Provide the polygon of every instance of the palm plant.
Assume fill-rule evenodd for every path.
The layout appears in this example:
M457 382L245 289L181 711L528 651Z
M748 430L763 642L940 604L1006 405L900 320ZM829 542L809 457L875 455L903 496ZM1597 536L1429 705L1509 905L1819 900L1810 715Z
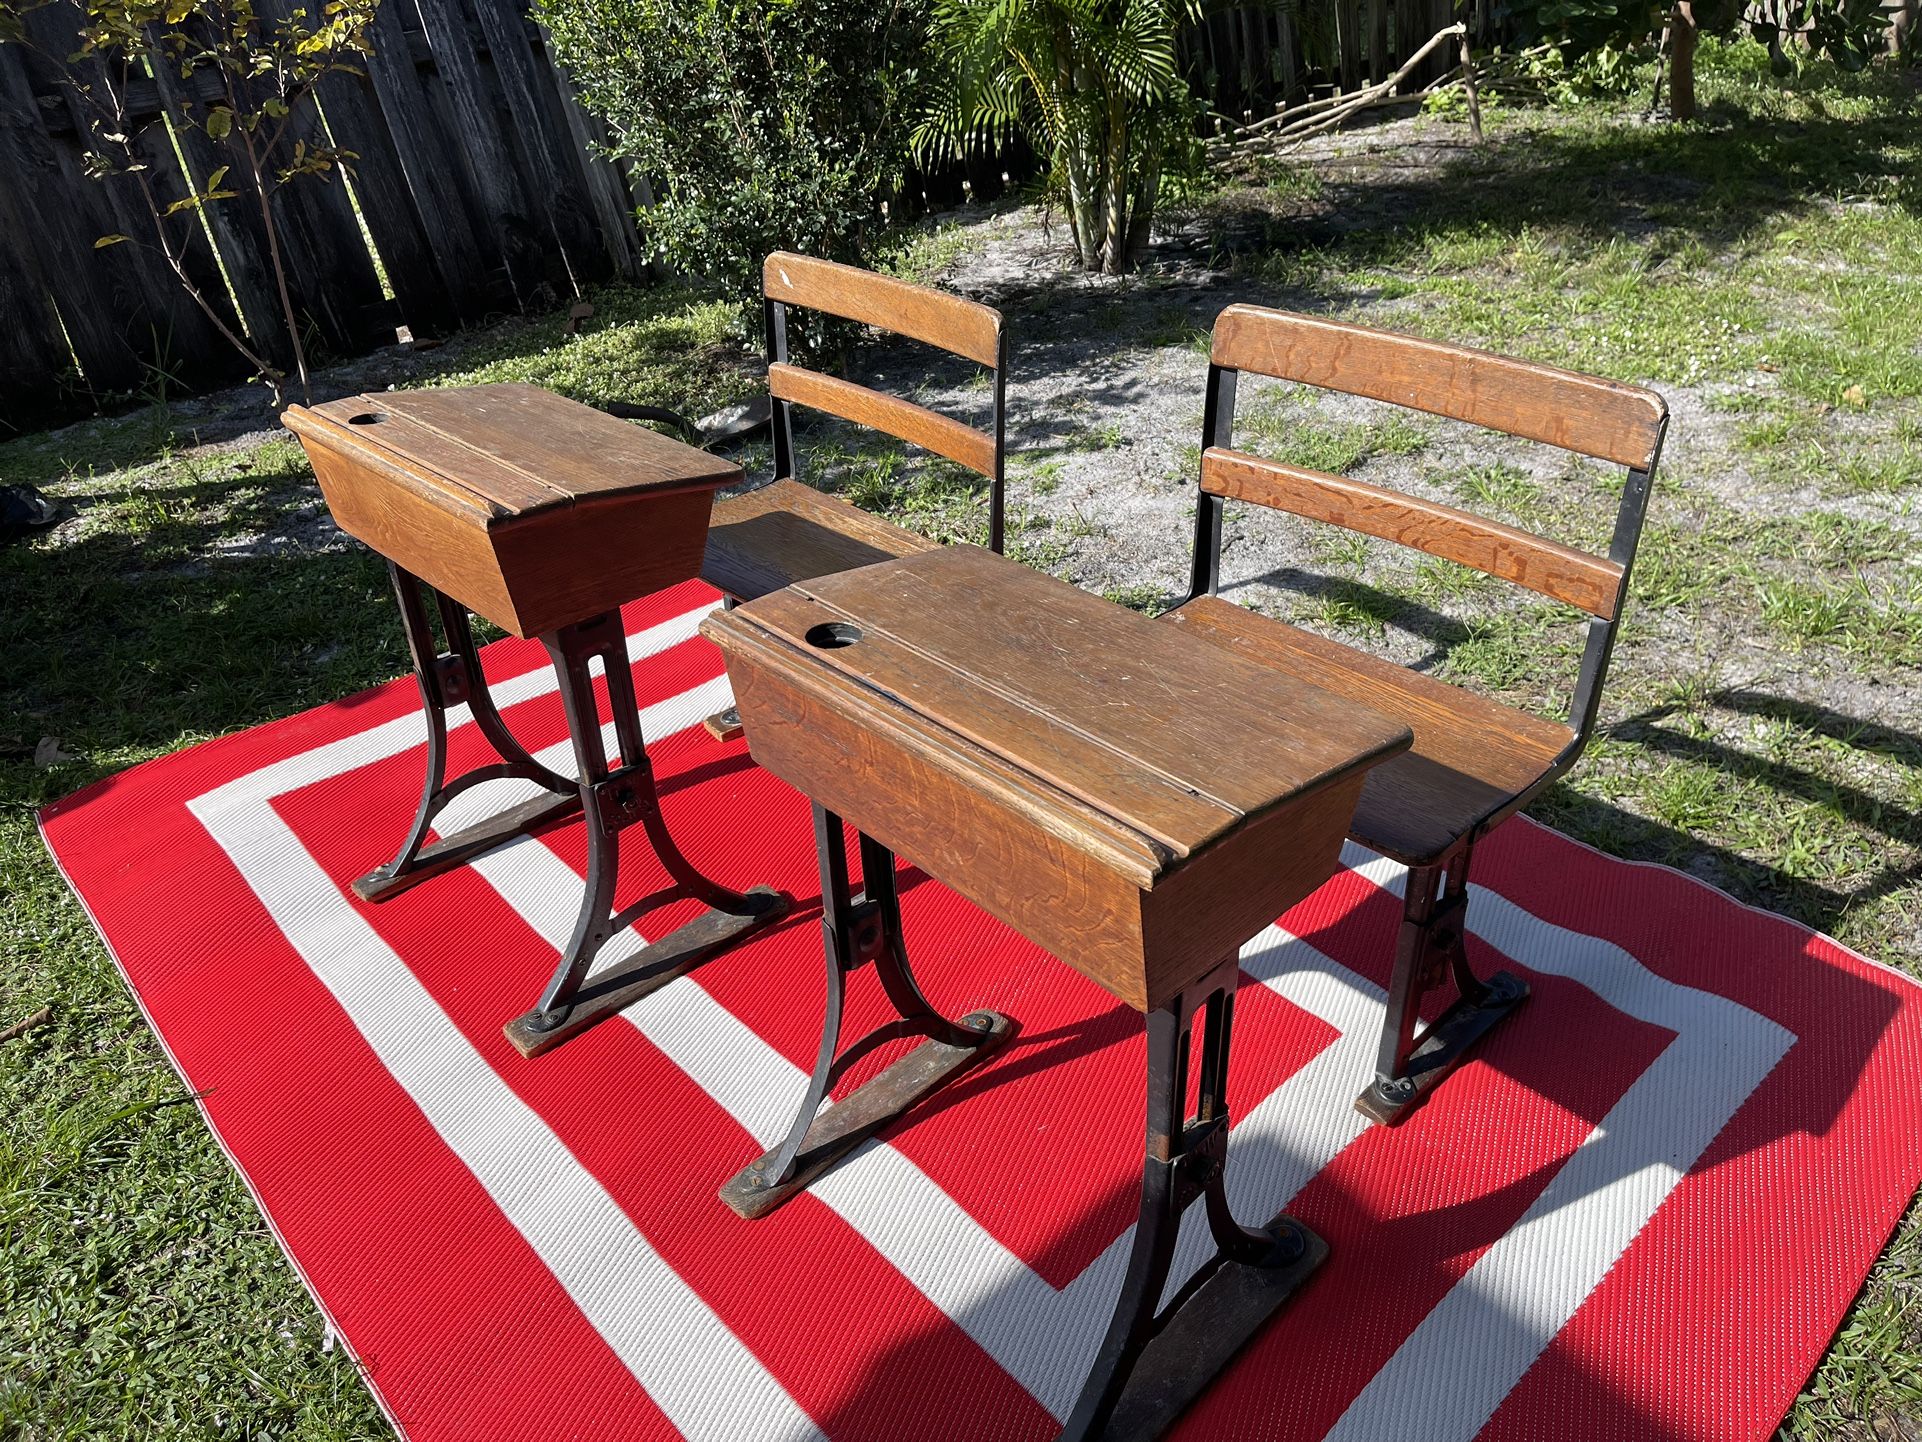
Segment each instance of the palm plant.
M1080 265L1087 270L1118 274L1133 266L1148 239L1162 172L1171 152L1193 136L1194 103L1177 63L1176 38L1181 25L1199 16L1199 0L934 0L931 39L942 72L913 138L921 157L964 157L974 150L999 147L1019 132L1046 158L1052 183L1065 197Z

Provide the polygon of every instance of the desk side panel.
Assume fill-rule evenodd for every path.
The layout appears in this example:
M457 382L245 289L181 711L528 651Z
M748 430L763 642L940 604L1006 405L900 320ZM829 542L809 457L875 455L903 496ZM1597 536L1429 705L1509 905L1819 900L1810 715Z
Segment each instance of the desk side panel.
M1367 770L1357 767L1346 777L1271 810L1178 867L1142 898L1146 965L1144 992L1147 1007L1160 1006L1209 971L1331 877L1355 811Z
M934 748L913 744L902 733L875 726L822 699L772 666L743 660L723 636L716 636L729 651L729 673L755 761L1026 936L1132 1006L1142 1008L1146 995L1139 886L1094 853L1011 806L960 764L944 765Z
M702 564L713 497L713 489L584 498L576 504L500 523L491 533L499 570L521 635L540 635L697 576Z
M318 442L304 442L331 515L339 527L380 554L502 628L523 636L489 534L478 517L468 520L406 488L387 482L350 458Z

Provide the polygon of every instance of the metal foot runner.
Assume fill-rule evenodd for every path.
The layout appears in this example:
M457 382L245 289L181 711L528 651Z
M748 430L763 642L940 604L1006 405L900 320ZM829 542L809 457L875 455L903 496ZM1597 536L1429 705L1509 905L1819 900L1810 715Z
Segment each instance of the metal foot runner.
M822 883L822 931L827 970L827 1002L820 1049L806 1092L785 1141L746 1167L720 1190L721 1198L742 1217L753 1219L772 1211L893 1120L1001 1046L1017 1029L1012 1019L993 1011L973 1012L954 1023L941 1015L922 994L910 968L902 932L893 853L863 834L859 840L864 890L858 899L851 894L842 819L816 803L813 812ZM898 1015L837 1053L848 974L870 963ZM820 1107L834 1084L851 1066L884 1044L917 1035L927 1040L824 1112Z
M534 1008L505 1026L506 1035L524 1056L534 1057L689 972L720 949L786 913L787 899L767 886L739 893L708 879L681 853L663 819L650 762L647 758L619 612L609 611L542 637L554 664L579 771L579 801L588 829L588 868L585 892L573 935L553 976ZM650 910L684 897L702 901L710 909L667 936L653 942L615 970L589 978L591 963L606 943ZM612 912L621 830L638 822L673 882L617 913ZM589 665L600 659L621 765L609 766Z
M1224 1094L1239 960L1232 959L1146 1017L1148 1040L1146 1141L1140 1208L1127 1270L1107 1334L1058 1442L1148 1442L1169 1427L1328 1254L1325 1242L1283 1213L1256 1230L1240 1225L1230 1212L1224 1185L1230 1122ZM1160 1307L1183 1212L1201 1200L1217 1250L1164 1307ZM1196 1112L1185 1116L1193 1028L1198 1013L1202 1019Z
M1469 967L1464 940L1469 852L1464 848L1445 865L1411 868L1406 879L1405 911L1398 938L1375 1077L1356 1100L1356 1109L1380 1124L1392 1125L1403 1119L1436 1086L1465 1060L1478 1041L1529 996L1527 985L1509 972L1500 972L1483 982ZM1458 999L1418 1035L1419 1007L1424 994L1442 984L1444 968L1455 987Z

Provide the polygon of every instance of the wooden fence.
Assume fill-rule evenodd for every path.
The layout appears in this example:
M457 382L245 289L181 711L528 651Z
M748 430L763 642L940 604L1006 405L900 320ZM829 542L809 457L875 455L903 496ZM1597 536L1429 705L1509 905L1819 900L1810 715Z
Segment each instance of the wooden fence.
M601 135L546 54L540 33L517 0L387 0L379 8L364 74L327 77L307 133L358 153L350 183L296 181L276 193L277 217L296 309L316 349L339 357L393 341L399 323L424 336L519 309L552 305L585 283L644 272L635 188L621 169L589 152ZM170 390L196 389L242 377L247 366L183 292L158 252L138 243L94 249L99 236L151 236L151 223L116 185L86 178L76 105L35 49L0 43L0 427L30 428L93 409L97 397L143 390L164 370ZM277 361L290 355L259 214L238 201L207 208L210 225L186 257L197 285ZM188 194L182 162L197 185L232 157L197 129L152 127L143 160L165 201ZM34 45L55 56L75 49L62 5L30 13ZM164 75L136 85L131 101L136 121L157 116L181 82ZM282 14L296 0L261 0L262 15Z
M374 23L365 74L328 77L308 133L358 153L350 184L296 182L277 192L277 217L297 312L314 350L340 357L392 342L397 324L427 336L505 313L555 304L589 282L644 274L647 256L633 215L647 197L645 182L593 152L601 127L576 104L521 0L384 0ZM99 236L150 234L149 223L116 185L86 178L75 103L34 50L0 43L0 436L90 412L100 400L145 390L161 375L172 393L240 380L247 366L188 298L152 247L126 243L95 250ZM1216 12L1187 40L1189 67L1217 112L1236 120L1326 82L1347 90L1382 77L1452 17L1454 0L1288 0ZM291 356L258 215L239 201L208 208L209 226L186 259L197 286L277 362ZM151 127L145 160L164 201L189 194L183 163L197 186L232 157L196 129ZM50 55L71 53L74 37L56 32L68 6L31 11L32 40ZM136 121L159 115L179 83L162 75L132 96ZM982 199L998 190L999 161L965 167ZM959 194L957 176L929 178L933 198ZM263 17L282 16L297 0L259 0Z
M1239 124L1303 98L1311 87L1330 87L1344 93L1381 82L1440 30L1458 19L1457 0L1285 0L1281 3L1213 10L1185 41L1187 65L1200 93L1210 98L1211 109L1231 124ZM1454 64L1453 58L1437 56L1427 70L1410 79L1415 86L1434 78ZM1486 0L1468 0L1470 27L1486 28Z

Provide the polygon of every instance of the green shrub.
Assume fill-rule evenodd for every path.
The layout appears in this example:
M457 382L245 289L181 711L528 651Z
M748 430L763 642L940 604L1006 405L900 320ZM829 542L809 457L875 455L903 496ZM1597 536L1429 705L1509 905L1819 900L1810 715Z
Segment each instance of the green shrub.
M926 156L958 159L1023 135L1047 164L1051 188L1065 201L1081 268L1117 274L1134 267L1148 241L1164 178L1199 166L1195 136L1198 107L1177 60L1179 30L1201 17L1201 0L934 0L933 34L939 69L916 131L916 144Z
M899 185L906 165L906 128L925 25L917 0L878 6L866 0L536 0L556 53L589 107L608 124L615 153L629 161L654 186L655 204L640 217L664 264L748 302L759 296L761 259L784 247L852 263L871 263L882 228L881 201Z

